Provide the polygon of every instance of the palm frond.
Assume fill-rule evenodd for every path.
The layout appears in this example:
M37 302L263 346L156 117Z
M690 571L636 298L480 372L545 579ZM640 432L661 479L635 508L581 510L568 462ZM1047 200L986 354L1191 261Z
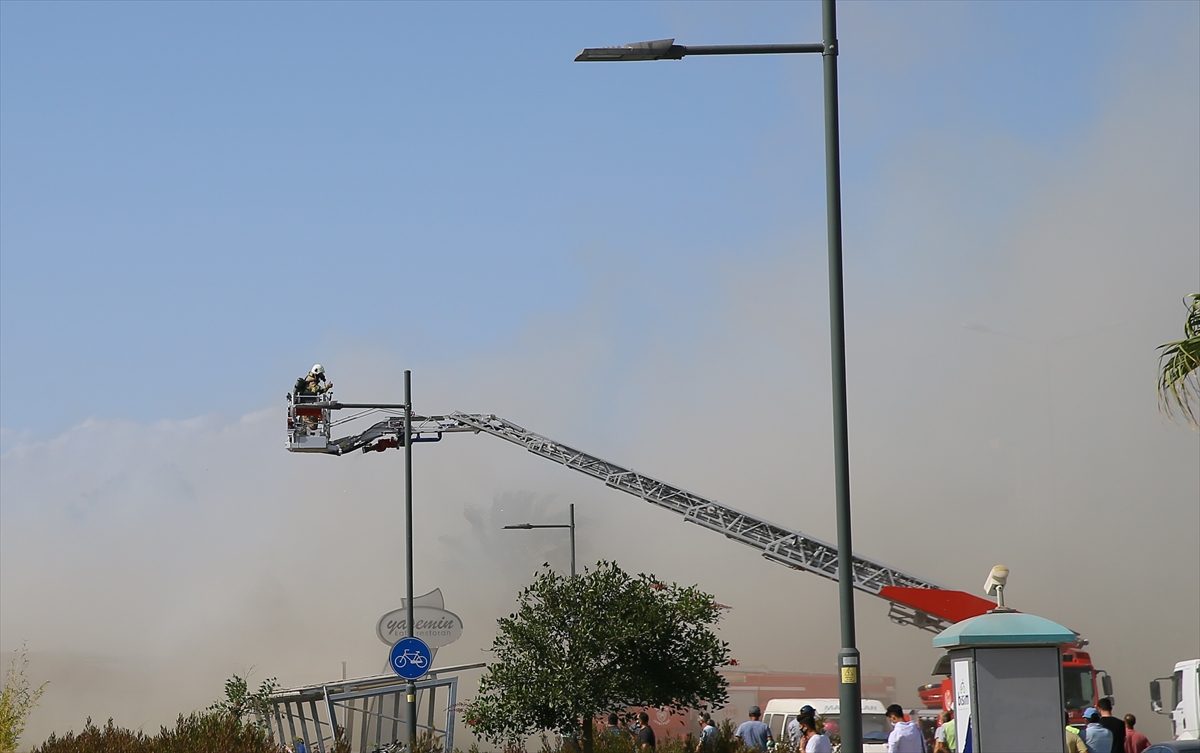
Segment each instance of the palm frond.
M1159 399L1165 413L1170 417L1177 407L1188 424L1194 428L1200 429L1200 353L1200 293L1192 293L1184 299L1189 308L1184 328L1185 339L1159 346L1160 354L1160 376L1158 384Z

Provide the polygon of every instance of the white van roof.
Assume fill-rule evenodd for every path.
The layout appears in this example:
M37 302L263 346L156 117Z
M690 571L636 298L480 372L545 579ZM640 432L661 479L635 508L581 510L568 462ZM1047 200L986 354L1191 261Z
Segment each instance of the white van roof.
M812 706L818 715L836 715L840 713L840 698L810 698L806 699L769 699L763 714L799 714L801 708L806 705ZM878 700L863 699L861 703L861 709L863 714L885 714L886 706Z

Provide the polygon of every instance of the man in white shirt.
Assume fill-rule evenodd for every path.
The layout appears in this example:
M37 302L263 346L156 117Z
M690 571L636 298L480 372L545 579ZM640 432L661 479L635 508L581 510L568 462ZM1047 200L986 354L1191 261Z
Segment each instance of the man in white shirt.
M897 704L891 704L886 711L887 717L894 726L888 738L888 753L925 753L925 741L918 724L914 722L905 721L903 708Z

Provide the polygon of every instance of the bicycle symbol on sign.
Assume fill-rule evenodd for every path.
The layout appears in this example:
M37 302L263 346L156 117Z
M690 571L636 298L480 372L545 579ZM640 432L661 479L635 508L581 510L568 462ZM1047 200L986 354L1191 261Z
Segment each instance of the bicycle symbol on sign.
M424 675L429 671L432 660L432 655L430 649L419 637L406 637L394 644L389 653L389 662L394 672L405 679L414 680Z
M425 669L428 664L428 659L418 651L414 650L406 650L395 657L394 662L396 669L402 669L410 664L418 669Z

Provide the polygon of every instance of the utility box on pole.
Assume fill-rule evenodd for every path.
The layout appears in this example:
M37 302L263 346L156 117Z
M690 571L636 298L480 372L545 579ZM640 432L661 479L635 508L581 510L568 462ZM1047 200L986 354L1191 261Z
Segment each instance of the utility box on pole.
M949 651L954 692L956 732L959 753L1063 753L1065 748L1061 645L1075 643L1077 637L1071 630L1044 618L1012 611L996 611L957 623L933 638L933 646Z

